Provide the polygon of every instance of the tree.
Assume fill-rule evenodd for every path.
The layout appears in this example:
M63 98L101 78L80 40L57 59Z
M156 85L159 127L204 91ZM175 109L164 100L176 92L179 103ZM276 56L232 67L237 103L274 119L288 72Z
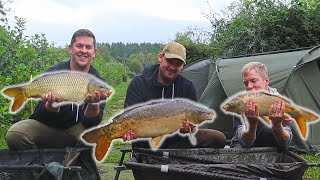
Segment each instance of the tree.
M6 1L0 0L0 13L3 17L4 16L7 14L5 13L12 10L9 8L5 8L5 5L9 3L13 3L13 0L8 0Z
M144 55L141 53L137 54L134 54L130 55L126 64L129 70L130 71L134 73L136 75L141 73L143 69L143 65Z
M24 36L25 25L26 21L24 18L14 17L15 21L11 27L5 14L1 19L0 23L0 66L6 68L0 68L0 87L2 88L10 85L28 82L30 81L31 76L36 76L45 71L50 66L66 58L65 53L60 50L54 48L53 44L48 43L44 35L35 35L30 38ZM2 96L0 96L0 119L3 119L2 124L10 124L19 120L24 119L30 116L30 107L30 103L18 114L15 115L9 114L10 100L6 99Z
M185 46L187 53L187 59L186 57L187 64L200 60L211 58L214 58L216 53L214 49L210 44L211 33L207 32L200 28L194 27L196 28L190 28L186 31L182 33L177 33L175 37L175 41L180 43Z
M228 57L240 55L265 52L285 49L314 46L320 43L319 31L320 21L320 8L319 1L315 0L240 0L240 3L234 3L230 6L223 16L219 17L217 13L211 12L207 17L211 23L213 28L212 46L216 49L219 56L224 56Z
M112 60L112 56L111 58L109 47L111 46L107 46L109 45L104 43L100 44L98 42L97 49L97 58L101 58L100 57L106 61L104 62L111 62Z

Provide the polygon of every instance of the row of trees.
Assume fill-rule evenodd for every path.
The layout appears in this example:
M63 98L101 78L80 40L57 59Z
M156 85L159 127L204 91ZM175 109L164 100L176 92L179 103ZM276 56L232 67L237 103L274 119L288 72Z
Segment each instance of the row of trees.
M318 45L320 40L320 0L242 0L232 4L221 13L212 11L204 15L212 25L212 29L209 33L198 27L190 28L184 32L180 32L176 34L175 40L186 46L187 52L187 63L189 64L198 60L210 58L214 60L220 57L230 57L248 54ZM31 75L35 76L43 72L52 65L69 58L66 48L60 48L54 47L54 44L48 43L44 34L36 34L30 37L25 37L24 34L26 19L15 17L14 26L10 27L6 14L5 3L1 0L0 1L0 15L1 19L0 26L0 66L5 68L0 68L0 88L10 85L29 81ZM157 55L164 45L160 43L110 43L98 43L98 53L93 63L94 65L110 85L115 85L127 77L141 73L142 69L147 65L157 63L156 59ZM0 96L0 119L5 119L5 123L9 124L18 120L28 117L30 112L29 107L23 108L26 110L14 116L8 113L9 101ZM210 6L210 0L207 2Z

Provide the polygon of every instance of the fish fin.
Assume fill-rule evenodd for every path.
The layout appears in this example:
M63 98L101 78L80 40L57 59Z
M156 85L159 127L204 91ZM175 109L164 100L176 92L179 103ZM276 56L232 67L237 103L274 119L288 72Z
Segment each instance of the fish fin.
M91 143L95 143L97 144L95 148L95 156L98 161L101 161L107 152L109 148L112 141L112 138L110 141L103 133L102 128L98 128L96 129L90 130L82 135L82 137L86 142Z
M260 93L270 96L274 96L278 98L283 100L283 101L287 103L291 103L289 100L282 95L276 94L272 94L264 91L260 91Z
M153 137L151 140L151 145L153 149L157 149L158 148L163 137L164 136L159 136L157 137Z
M266 124L270 125L271 123L270 118L267 116L262 116L262 118Z
M316 120L319 119L319 116L310 111L307 110L300 107L298 108L295 106L286 106L285 108L285 112L289 114L289 115L295 119L299 127L301 133L304 138L306 138L307 132L307 127L306 122L311 122Z
M304 109L299 109L299 113L302 118L307 122L311 122L316 120L319 119L319 116L311 112Z
M28 98L24 97L24 95L21 87L12 87L14 88L9 88L5 89L2 93L7 96L15 98L14 99L11 109L11 112L16 112L22 105L26 100Z
M107 139L105 136L103 136L98 140L97 145L95 151L95 156L98 161L101 161L105 156L111 144L112 140Z
M296 120L297 124L299 128L301 134L304 139L306 139L307 131L307 126L306 122L303 118L299 118L297 119Z

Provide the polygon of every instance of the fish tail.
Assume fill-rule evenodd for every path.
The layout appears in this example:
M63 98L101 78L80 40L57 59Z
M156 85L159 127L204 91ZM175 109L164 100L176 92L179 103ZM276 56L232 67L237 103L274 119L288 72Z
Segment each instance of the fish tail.
M307 110L299 108L299 109L292 107L288 107L290 112L289 114L296 120L298 126L303 137L306 138L307 132L307 126L306 122L311 122L317 120L319 117L315 114Z
M107 139L104 135L103 137L102 137L98 140L97 145L95 151L95 155L97 160L100 161L101 161L106 154L111 144L112 140Z
M102 129L100 128L96 128L98 129L94 129L89 131L82 135L82 137L86 142L91 143L97 143L97 142L101 137L102 135L103 137Z
M108 139L108 137L103 133L103 129L102 128L99 128L86 132L82 137L86 142L91 143L95 143L97 144L95 148L95 156L98 161L101 161L107 152L111 144L112 140L113 139Z
M12 106L11 109L12 112L16 112L22 105L26 100L27 99L24 95L22 87L11 87L13 88L9 88L5 89L2 93L7 96L15 98L14 99L14 101Z

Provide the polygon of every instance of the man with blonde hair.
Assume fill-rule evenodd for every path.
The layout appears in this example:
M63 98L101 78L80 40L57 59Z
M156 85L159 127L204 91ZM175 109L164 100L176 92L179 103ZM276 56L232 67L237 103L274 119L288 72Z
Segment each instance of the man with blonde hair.
M292 131L289 125L290 119L285 118L284 114L285 104L284 100L278 99L270 108L269 118L271 121L271 128L265 125L258 120L259 114L259 110L257 104L253 100L249 100L245 105L245 115L247 119L247 127L242 123L240 119L235 117L233 124L235 131L235 135L231 141L230 147L234 148L249 147L286 147L291 142L292 138ZM279 94L275 88L269 87L269 79L267 67L263 63L257 62L251 62L243 66L242 71L242 75L243 81L246 91L264 91L273 94Z

